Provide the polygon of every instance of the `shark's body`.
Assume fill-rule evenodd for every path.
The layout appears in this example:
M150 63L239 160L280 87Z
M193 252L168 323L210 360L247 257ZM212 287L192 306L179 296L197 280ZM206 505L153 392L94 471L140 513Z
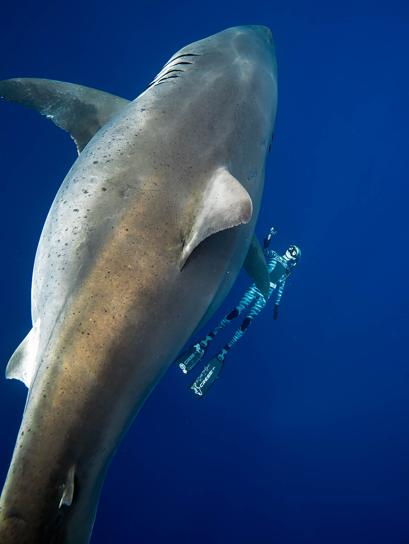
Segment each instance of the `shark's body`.
M133 102L118 101L107 121L83 150L61 186L47 218L37 252L33 276L32 305L33 330L9 366L9 377L20 377L29 387L29 394L9 473L0 501L0 544L66 543L83 544L89 539L106 468L120 439L148 395L195 329L214 312L234 282L251 242L263 189L265 157L271 140L276 106L276 75L271 33L263 27L236 27L186 47L175 55L153 85Z

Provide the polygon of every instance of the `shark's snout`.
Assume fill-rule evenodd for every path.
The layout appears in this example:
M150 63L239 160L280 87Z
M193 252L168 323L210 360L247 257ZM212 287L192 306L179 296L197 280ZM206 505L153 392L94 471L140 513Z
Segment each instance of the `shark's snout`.
M247 47L249 52L250 51L257 54L264 50L270 51L274 51L274 39L271 31L267 26L261 25L246 25L244 26L240 26L229 29L233 34L235 44L241 43L243 47Z
M271 43L273 40L272 32L271 31L267 26L262 25L259 25L255 26L255 28L267 41Z
M261 38L269 43L273 43L273 38L271 30L267 26L261 25L246 25L248 26L236 27L239 31L247 33L250 36L256 36L259 38Z

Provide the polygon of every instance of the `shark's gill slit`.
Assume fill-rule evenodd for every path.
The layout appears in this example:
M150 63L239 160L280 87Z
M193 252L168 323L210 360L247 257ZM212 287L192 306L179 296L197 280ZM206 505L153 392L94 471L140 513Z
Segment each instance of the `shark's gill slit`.
M176 72L185 72L186 70L179 69L175 69L176 66L194 64L194 63L190 61L186 61L174 62L175 58L171 61L169 61L168 65L165 65L162 70L158 73L151 83L148 86L148 88L152 87L158 84L167 79L168 74ZM176 75L171 77L177 77Z
M176 75L172 75L170 76L169 76L161 78L160 82L162 82L169 79L173 79L181 76ZM159 81L158 82L159 84Z
M180 58L187 57L193 57L200 56L199 54L187 53L186 54L182 54L169 60L164 66L164 68L169 64L174 61Z
M183 72L186 70L176 69L171 69L173 70L169 70L169 71L165 73L168 74L175 72Z
M161 79L151 83L148 87L148 88L152 88L153 87L161 84L165 82L169 79L173 79L179 77L179 76L174 75L176 76L171 76L163 78L161 78Z

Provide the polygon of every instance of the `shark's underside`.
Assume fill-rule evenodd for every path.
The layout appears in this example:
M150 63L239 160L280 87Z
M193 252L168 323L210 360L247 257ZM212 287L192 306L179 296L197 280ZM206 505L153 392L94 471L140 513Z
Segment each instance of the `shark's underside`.
M0 96L36 109L72 135L80 154L60 187L44 225L35 260L32 290L32 329L6 367L8 377L21 379L30 390L10 469L0 501L0 543L19 544L55 542L81 544L89 541L105 471L118 443L148 395L195 329L212 315L230 289L254 240L246 264L262 291L268 290L268 271L253 235L262 195L265 159L272 138L277 96L276 71L271 32L263 26L235 27L183 48L172 57L145 92L133 102L82 86L38 79L16 79L0 82Z

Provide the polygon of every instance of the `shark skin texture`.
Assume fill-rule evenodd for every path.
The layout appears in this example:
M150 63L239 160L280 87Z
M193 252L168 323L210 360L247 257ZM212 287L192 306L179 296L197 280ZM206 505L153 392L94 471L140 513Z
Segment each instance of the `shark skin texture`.
M89 542L106 471L118 444L153 388L199 325L203 325L223 301L237 277L251 245L263 192L266 156L272 138L277 102L276 62L271 32L264 26L234 27L189 45L175 53L146 90L133 102L78 85L38 79L15 79L0 82L0 97L34 108L71 134L80 153L59 189L46 220L35 257L32 286L32 329L17 349L7 366L7 377L22 380L28 388L28 396L8 475L0 499L0 544L64 543L81 544Z

